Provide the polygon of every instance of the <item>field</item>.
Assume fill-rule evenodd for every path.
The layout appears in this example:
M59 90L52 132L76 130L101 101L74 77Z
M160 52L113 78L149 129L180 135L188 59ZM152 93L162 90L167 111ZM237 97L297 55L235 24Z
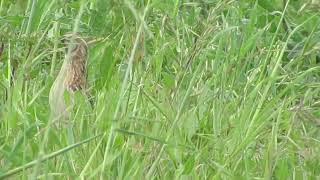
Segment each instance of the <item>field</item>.
M0 179L320 179L320 0L314 0L176 0L0 0ZM74 94L72 104L68 90L63 93L63 100L68 104L68 118L53 118L49 103L50 90L65 60L66 50L61 40L67 32L78 32L88 45L87 78L94 104L92 108L80 91Z

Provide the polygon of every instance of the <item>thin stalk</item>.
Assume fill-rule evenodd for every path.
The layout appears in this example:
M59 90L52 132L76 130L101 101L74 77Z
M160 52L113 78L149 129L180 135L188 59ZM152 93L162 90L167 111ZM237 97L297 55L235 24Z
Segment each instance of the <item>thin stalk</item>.
M118 115L124 98L125 92L125 90L128 84L128 81L130 73L132 70L133 63L136 52L143 29L143 24L146 13L148 8L149 2L148 0L148 3L145 9L144 14L140 23L140 24L135 41L133 48L130 55L128 65L122 84L120 92L120 96L116 107L113 119L113 121L116 121L118 119ZM114 132L116 128L117 122L112 124L111 123L110 132L108 138L107 143L104 154L104 157L101 170L100 179L103 179L103 173L106 166L108 156L109 150L110 152L111 145L114 140ZM128 4L131 4L127 1L124 1Z
M0 179L4 179L9 177L22 171L32 167L37 164L51 159L55 157L65 153L71 150L89 142L101 136L102 136L102 134L98 134L98 135L91 137L87 139L74 144L66 147L50 154L46 155L44 155L41 159L37 159L28 163L13 169L6 172L7 173L0 174Z
M194 84L196 77L200 70L204 61L201 61L197 66L197 68L189 84L188 88L184 97L180 105L176 116L168 132L165 142L168 142L171 137L172 133L173 133L177 123L179 120L182 113L182 111L185 105L186 101L190 94L192 88ZM159 161L166 146L166 144L165 144L163 145L162 145L161 149L156 159L149 170L146 176L146 179L150 179Z
M57 55L58 51L59 40L60 32L59 34L60 26L60 22L56 21L54 24L54 47L51 66L50 72L50 76L53 77L54 75L54 71L56 64Z
M118 116L119 111L122 104L122 102L124 98L124 94L126 87L128 83L129 74L132 68L134 57L137 48L138 42L138 40L142 31L142 25L140 25L140 26L136 40L129 59L129 62L121 88L119 100L117 104L113 119L113 121L116 121ZM104 155L104 158L101 171L100 179L103 179L103 172L106 165L106 161L108 156L108 153L111 147L111 143L113 142L114 138L114 131L116 127L114 126L117 126L113 123L111 126L110 131L108 138L106 147Z
M33 0L32 3L31 11L29 16L28 21L26 32L27 35L29 35L31 30L31 26L32 20L34 16L35 11L37 2L37 0Z

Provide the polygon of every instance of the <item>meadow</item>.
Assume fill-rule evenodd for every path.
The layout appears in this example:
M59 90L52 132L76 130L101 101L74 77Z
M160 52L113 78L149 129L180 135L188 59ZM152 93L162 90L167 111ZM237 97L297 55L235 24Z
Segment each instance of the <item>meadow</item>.
M0 0L0 179L320 179L320 0L132 0ZM54 121L50 118L49 93L65 58L65 52L60 37L69 32L78 32L88 43L88 81L94 104L92 109L80 92L75 92L75 102L67 119Z

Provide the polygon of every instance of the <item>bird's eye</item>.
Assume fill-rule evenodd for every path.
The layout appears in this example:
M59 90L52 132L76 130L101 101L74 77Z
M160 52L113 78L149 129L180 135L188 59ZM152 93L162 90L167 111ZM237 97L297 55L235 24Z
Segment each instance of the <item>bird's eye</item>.
M68 53L68 49L70 49L70 52L74 52L76 50L77 46L75 43L66 43L65 45L65 49L64 47L66 55Z
M69 46L69 47L71 51L72 52L76 50L77 46L75 43L71 43Z

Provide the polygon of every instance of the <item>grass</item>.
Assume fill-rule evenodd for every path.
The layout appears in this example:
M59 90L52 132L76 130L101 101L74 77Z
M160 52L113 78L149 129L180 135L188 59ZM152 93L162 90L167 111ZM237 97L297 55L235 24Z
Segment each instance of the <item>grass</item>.
M320 23L319 4L318 0L302 1L286 1L276 0L264 1L206 0L190 1L168 0L164 1L154 0L122 0L54 1L40 0L0 0L0 43L5 43L0 58L1 89L0 94L0 179L157 179L320 179L320 154L320 82ZM76 93L75 105L68 121L51 122L48 98L50 89L64 61L64 51L60 42L62 35L71 31L80 32L90 43L89 48L88 77L95 103L93 110L80 93Z

